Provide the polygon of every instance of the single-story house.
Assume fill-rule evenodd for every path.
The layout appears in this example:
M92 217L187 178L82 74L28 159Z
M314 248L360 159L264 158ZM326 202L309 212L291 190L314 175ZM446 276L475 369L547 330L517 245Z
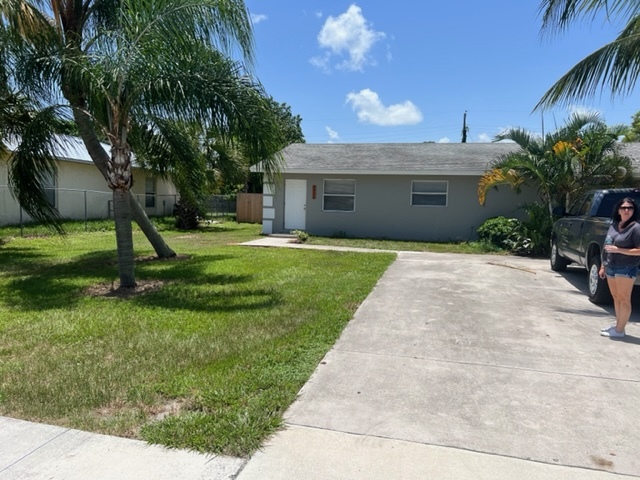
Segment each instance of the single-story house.
M102 175L92 161L81 139L73 137L64 137L65 148L56 153L57 159L57 177L51 178L47 190L49 200L57 209L63 218L72 219L95 219L112 217L113 213L112 193ZM174 185L170 182L153 176L134 166L133 173L134 182L132 190L148 215L170 215L177 200L177 193ZM8 185L8 158L0 158L0 225L13 224L30 221L30 217L22 210L11 194ZM108 152L110 148L106 143L103 148ZM16 145L9 145L10 151Z
M265 179L263 187L263 234L289 233L293 230L302 230L312 235L431 241L447 241L470 240L476 238L476 230L487 219L500 215L525 219L527 214L519 207L524 203L535 201L540 197L533 188L523 188L519 195L507 185L489 191L484 205L479 204L477 192L479 179L498 156L520 148L515 143L441 143L291 144L282 151L284 162L279 179ZM640 149L637 144L625 144L626 154L637 160L636 171L640 172Z

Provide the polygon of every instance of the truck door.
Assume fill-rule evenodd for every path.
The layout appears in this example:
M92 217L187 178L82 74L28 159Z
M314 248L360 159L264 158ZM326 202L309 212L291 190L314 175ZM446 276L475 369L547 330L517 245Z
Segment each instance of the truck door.
M576 262L581 263L581 258L584 247L582 246L583 236L583 229L590 214L593 198L593 193L580 197L572 206L569 212L569 218L567 218L567 235L566 256Z

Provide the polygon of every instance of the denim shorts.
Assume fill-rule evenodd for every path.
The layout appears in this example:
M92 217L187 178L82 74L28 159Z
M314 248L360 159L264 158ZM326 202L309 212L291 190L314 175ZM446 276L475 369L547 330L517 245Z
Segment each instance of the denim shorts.
M638 266L624 267L626 266L615 266L607 265L605 268L605 272L607 276L615 277L619 276L636 279L638 271Z

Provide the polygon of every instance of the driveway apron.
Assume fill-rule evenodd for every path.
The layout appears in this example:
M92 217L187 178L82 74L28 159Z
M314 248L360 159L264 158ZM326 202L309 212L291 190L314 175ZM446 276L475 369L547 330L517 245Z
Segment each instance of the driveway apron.
M640 477L640 429L635 404L640 401L640 330L634 322L628 326L626 340L613 340L599 336L599 329L613 320L612 308L592 305L585 294L587 274L579 268L561 274L551 271L547 260L516 257L400 252L306 385L286 415L287 428L275 435L247 464L237 479L336 479L359 478L510 479L515 478L604 479L623 474ZM638 306L631 320L638 321Z

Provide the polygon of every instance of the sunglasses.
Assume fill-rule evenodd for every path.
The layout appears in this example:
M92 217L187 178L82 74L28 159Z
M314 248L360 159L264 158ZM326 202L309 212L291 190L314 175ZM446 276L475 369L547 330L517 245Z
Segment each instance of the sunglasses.
M619 210L634 210L634 207L632 206L623 206L619 207Z

